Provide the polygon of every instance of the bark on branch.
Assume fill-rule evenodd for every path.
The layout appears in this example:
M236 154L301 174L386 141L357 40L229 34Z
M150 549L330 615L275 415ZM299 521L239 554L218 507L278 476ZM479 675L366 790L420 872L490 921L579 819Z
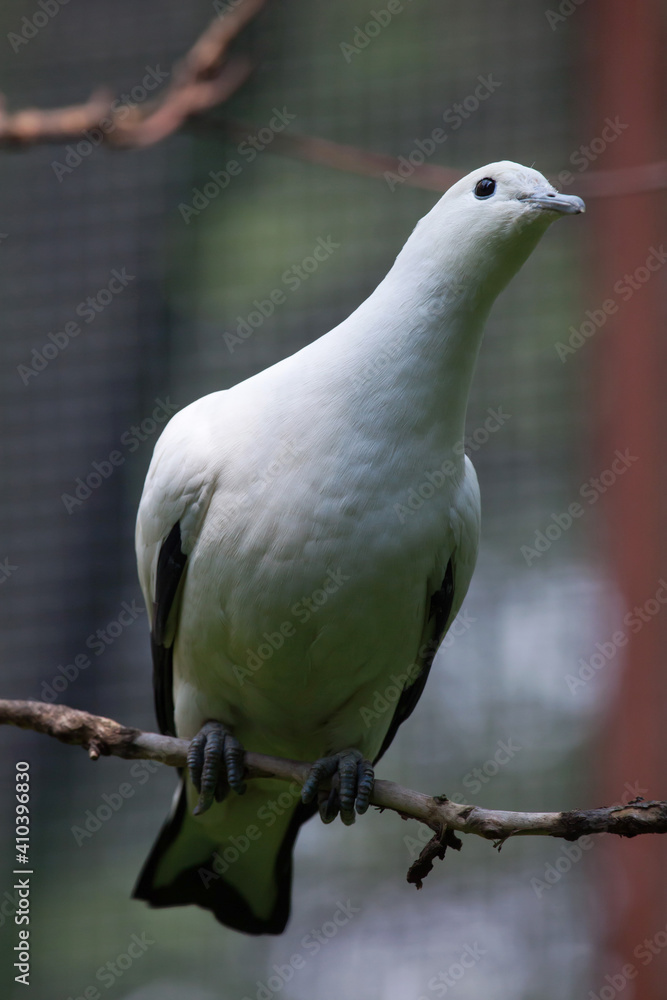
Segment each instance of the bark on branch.
M485 809L481 807L454 803L444 795L432 796L403 787L393 782L377 779L370 802L379 808L393 810L403 818L412 818L430 827L435 834L408 873L408 880L421 888L421 881L431 869L434 857L444 857L447 846L459 850L462 844L456 833L473 834L492 841L499 847L510 837L529 835L551 836L573 841L585 835L609 833L627 837L650 833L667 833L667 802L636 799L628 803L586 810L540 813ZM126 727L110 719L67 707L34 701L0 700L0 724L9 724L43 733L69 744L83 746L94 761L104 754L128 759L148 759L172 766L184 767L189 741ZM311 766L308 762L290 760L249 752L245 756L246 778L273 778L303 784Z

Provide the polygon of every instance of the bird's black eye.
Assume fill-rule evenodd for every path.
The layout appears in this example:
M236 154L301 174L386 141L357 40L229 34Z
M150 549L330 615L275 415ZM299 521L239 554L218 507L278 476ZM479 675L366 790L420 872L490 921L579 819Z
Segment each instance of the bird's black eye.
M479 181L475 187L474 192L475 196L480 199L484 199L488 198L494 194L496 187L496 181L490 178L484 178Z

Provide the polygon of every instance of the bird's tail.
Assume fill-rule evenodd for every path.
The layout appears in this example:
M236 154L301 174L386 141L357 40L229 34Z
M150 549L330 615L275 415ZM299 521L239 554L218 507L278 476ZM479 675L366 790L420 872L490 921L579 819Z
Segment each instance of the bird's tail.
M143 899L155 908L194 904L210 910L221 923L249 934L282 933L290 913L293 847L300 827L316 810L316 806L301 804L298 783L287 786L281 781L257 780L249 784L243 797L232 793L197 818L191 814L198 797L189 780L183 778L174 799L174 806L142 870L133 893L134 898Z

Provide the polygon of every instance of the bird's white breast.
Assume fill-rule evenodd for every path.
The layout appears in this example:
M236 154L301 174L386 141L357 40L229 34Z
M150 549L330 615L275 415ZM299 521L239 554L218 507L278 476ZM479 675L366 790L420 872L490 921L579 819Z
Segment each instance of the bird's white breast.
M344 407L314 411L310 420L301 419L302 408L283 400L271 427L261 405L231 391L198 402L173 430L187 451L189 435L197 428L190 454L203 447L209 457L220 440L220 462L209 462L208 474L194 479L182 517L193 522L186 575L174 650L176 720L180 736L192 737L208 717L227 723L250 750L307 758L355 745L371 756L377 752L393 713L370 727L362 709L416 661L425 620L428 590L439 588L449 559L465 534L469 557L462 558L456 585L459 605L468 585L476 548L476 494L469 496L462 468L412 516L402 518L396 513L428 469L430 458L387 438L380 426L353 427ZM275 409L270 390L263 403ZM173 455L173 447L164 442L165 454Z

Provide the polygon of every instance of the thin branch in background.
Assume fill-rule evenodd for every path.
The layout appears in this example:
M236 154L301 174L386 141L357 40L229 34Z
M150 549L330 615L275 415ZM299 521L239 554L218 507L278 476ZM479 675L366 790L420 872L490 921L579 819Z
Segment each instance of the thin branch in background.
M171 80L156 99L130 108L119 104L107 88L97 88L83 104L47 110L32 108L9 114L0 94L0 147L22 150L41 144L63 144L80 141L86 131L96 129L101 132L100 144L119 149L144 148L155 144L185 128L224 139L244 140L255 131L255 126L229 118L208 116L203 113L223 105L246 81L254 67L246 57L228 54L229 46L245 26L254 19L265 5L266 0L240 0L221 16L214 19L174 69ZM396 176L406 185L441 193L464 174L460 171L435 164L413 164L394 157L316 137L283 133L275 136L267 150L272 153L358 175L383 179L388 172ZM610 171L589 171L575 175L577 192L589 198L617 196L653 192L667 188L667 161Z
M408 174L398 159L390 155L375 152L321 138L285 132L275 134L266 150L276 154L349 173L383 180L387 172L400 177L407 185L442 193L464 175L461 171L433 164L410 165ZM224 136L236 141L241 141L256 130L256 126L230 118L215 118L202 116L191 119L187 124L188 130L213 136Z
M408 881L421 887L422 881L431 869L435 858L443 858L447 847L460 849L461 842L455 833L476 835L500 845L511 837L528 835L549 836L574 841L585 835L610 833L627 838L650 833L667 834L667 802L636 799L629 803L594 809L551 813L535 813L485 809L477 806L456 804L443 795L435 797L403 787L393 782L377 779L370 802L382 810L393 810L405 819L416 819L431 828L435 835L408 872ZM189 741L142 731L121 725L112 720L68 707L33 701L0 700L0 724L8 724L46 734L65 743L84 747L94 761L104 754L128 759L148 759L176 767L185 767ZM284 759L248 752L245 756L245 778L274 778L303 785L311 767L310 763Z
M386 154L382 154L320 138L284 132L275 135L267 151L277 154L350 173L381 179L387 174L393 174L396 183L442 193L463 176L466 172L434 164L413 164ZM653 192L667 188L667 160L635 167L605 171L594 171L578 174L566 171L575 183L576 193L588 198L618 196ZM221 134L235 140L242 140L255 130L255 126L231 119L201 116L192 118L186 125L189 131L204 132L211 136Z
M57 109L29 109L7 114L4 98L0 106L0 146L23 149L39 144L79 141L86 130L101 129L103 143L108 146L128 149L148 147L179 131L190 118L227 101L247 79L254 67L246 57L228 54L229 47L238 34L264 7L266 0L240 0L225 15L214 19L183 58L175 65L169 82L158 97L131 108L118 102L107 88L97 88L85 103Z

